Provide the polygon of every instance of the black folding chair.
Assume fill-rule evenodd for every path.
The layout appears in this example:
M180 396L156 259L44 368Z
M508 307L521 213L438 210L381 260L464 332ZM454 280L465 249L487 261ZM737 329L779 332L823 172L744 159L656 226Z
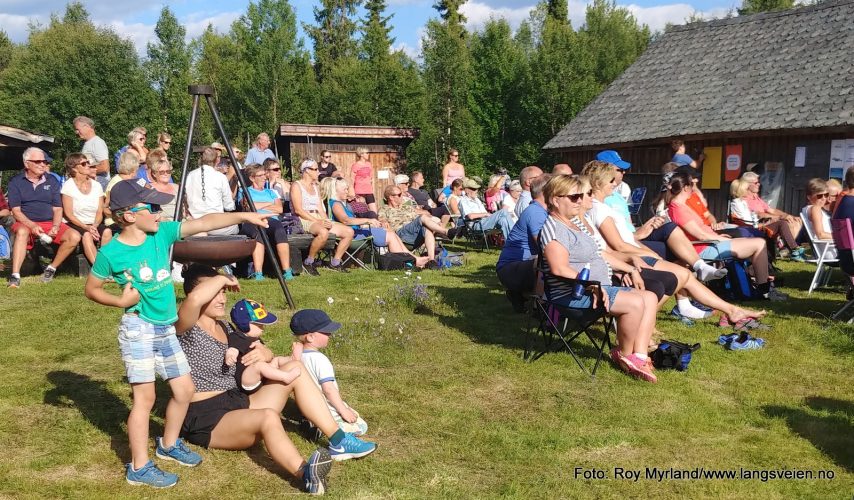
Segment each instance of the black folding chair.
M616 327L614 319L605 309L602 298L604 293L599 282L577 280L560 277L554 277L571 287L580 282L588 292L594 294L598 298L596 307L581 309L554 303L543 297L535 295L531 297L531 318L529 322L528 335L523 357L527 361L531 362L554 350L567 350L582 370L593 378L607 350L613 347L609 336ZM590 371L577 354L573 344L582 335L586 336L595 351L595 361ZM592 328L601 321L604 333L603 338L598 338ZM534 345L540 342L539 349Z

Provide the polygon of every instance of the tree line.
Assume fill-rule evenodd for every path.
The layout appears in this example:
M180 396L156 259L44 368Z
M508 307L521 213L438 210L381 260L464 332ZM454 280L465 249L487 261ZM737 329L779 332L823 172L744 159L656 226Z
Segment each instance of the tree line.
M68 3L63 16L53 15L47 26L33 27L25 44L15 44L0 30L0 123L49 134L57 138L53 154L59 158L81 147L70 122L79 114L95 119L97 130L113 151L125 144L127 131L144 125L151 133L166 130L174 137L173 155L181 155L192 102L186 87L192 82L212 83L219 112L232 141L243 148L259 131L273 132L280 122L415 127L422 131L407 152L410 167L422 169L435 178L449 148L459 148L468 171L481 174L503 167L514 173L528 164L548 163L540 148L644 51L651 38L650 30L612 0L596 0L587 7L583 26L570 25L567 0L542 1L515 31L503 19L491 19L479 30L470 32L460 11L463 0L437 0L437 17L427 22L418 61L393 48L392 17L386 13L386 0L322 0L314 10L314 23L303 25L312 49L299 37L296 14L289 0L257 0L222 34L210 26L198 37L186 42L186 30L167 6L162 9L155 28L156 39L148 44L145 57L139 57L131 42L108 27L94 25L81 2ZM216 140L210 117L203 110L197 145Z

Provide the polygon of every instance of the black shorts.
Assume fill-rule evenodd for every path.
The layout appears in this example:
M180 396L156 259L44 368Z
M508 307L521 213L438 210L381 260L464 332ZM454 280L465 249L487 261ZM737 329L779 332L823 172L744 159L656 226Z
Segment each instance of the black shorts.
M189 408L183 423L180 434L182 438L193 444L207 448L210 442L211 434L225 414L233 410L248 409L250 404L248 396L237 389L232 389L216 396L201 401L190 403Z
M89 232L85 228L76 225L69 222L66 224L77 232L82 236ZM97 226L98 234L102 234L107 227L102 223Z
M376 203L376 199L374 195L375 194L357 194L357 196L360 196L364 198L366 204Z

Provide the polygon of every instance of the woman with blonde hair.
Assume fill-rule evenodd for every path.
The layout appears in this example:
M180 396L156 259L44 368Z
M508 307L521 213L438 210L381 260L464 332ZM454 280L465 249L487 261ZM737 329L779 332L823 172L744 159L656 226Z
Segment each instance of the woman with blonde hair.
M638 267L602 250L593 236L593 229L584 221L585 201L591 194L590 186L584 178L558 175L551 178L545 187L544 195L549 214L540 234L540 245L543 250L544 290L549 301L575 308L589 308L595 306L597 300L604 300L604 308L617 318L618 325L617 332L618 347L611 351L611 358L627 373L650 382L657 382L647 351L655 327L657 304L655 293L623 286L611 286L612 269L625 272L633 282L641 286L643 282ZM573 298L573 287L560 278L575 279L585 265L591 266L589 280L599 282L604 293L600 299L587 292L580 298Z
M769 258L773 259L775 251L773 250L778 237L782 238L785 245L791 252L791 258L798 260L803 260L803 250L797 242L789 223L784 218L773 218L762 222L759 215L751 209L747 199L751 192L752 183L743 178L734 180L731 184L730 189L731 200L730 205L730 217L733 223L740 226L746 227L752 236L766 238L766 245L769 250Z
M363 146L356 149L357 161L351 165L348 177L348 182L351 187L350 198L360 197L364 198L364 202L367 203L369 210L375 213L377 212L377 205L374 193L374 169L369 159L369 150Z
M317 265L315 261L317 254L326 243L331 233L340 238L330 263L330 268L340 272L347 272L343 266L341 260L354 237L353 229L345 225L335 222L328 217L322 205L318 184L319 169L317 164L314 160L307 158L301 162L299 168L301 175L300 179L291 184L291 207L294 213L299 216L304 230L315 236L310 245L307 258L303 261L303 266L307 273L314 276L318 276Z
M809 204L802 209L802 215L804 220L804 224L809 228L816 239L832 240L830 217L826 207L829 205L829 191L827 181L819 178L813 178L808 181L806 191L807 199ZM825 257L836 258L836 249L832 248L827 251L833 254Z

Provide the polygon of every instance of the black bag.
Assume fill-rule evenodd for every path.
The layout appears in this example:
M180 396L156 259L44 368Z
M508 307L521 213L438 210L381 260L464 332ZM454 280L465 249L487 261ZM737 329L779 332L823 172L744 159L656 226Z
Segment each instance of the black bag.
M281 224L289 235L292 234L296 235L299 234L304 234L304 232L300 218L297 215L289 213L284 213L279 216L279 220Z
M388 252L377 257L377 266L378 270L397 270L412 269L415 265L415 259L411 254L402 252Z
M686 371L692 358L692 353L702 346L698 343L692 345L688 345L677 341L667 340L662 340L657 348L651 355L654 366L659 369L674 369L678 371Z

